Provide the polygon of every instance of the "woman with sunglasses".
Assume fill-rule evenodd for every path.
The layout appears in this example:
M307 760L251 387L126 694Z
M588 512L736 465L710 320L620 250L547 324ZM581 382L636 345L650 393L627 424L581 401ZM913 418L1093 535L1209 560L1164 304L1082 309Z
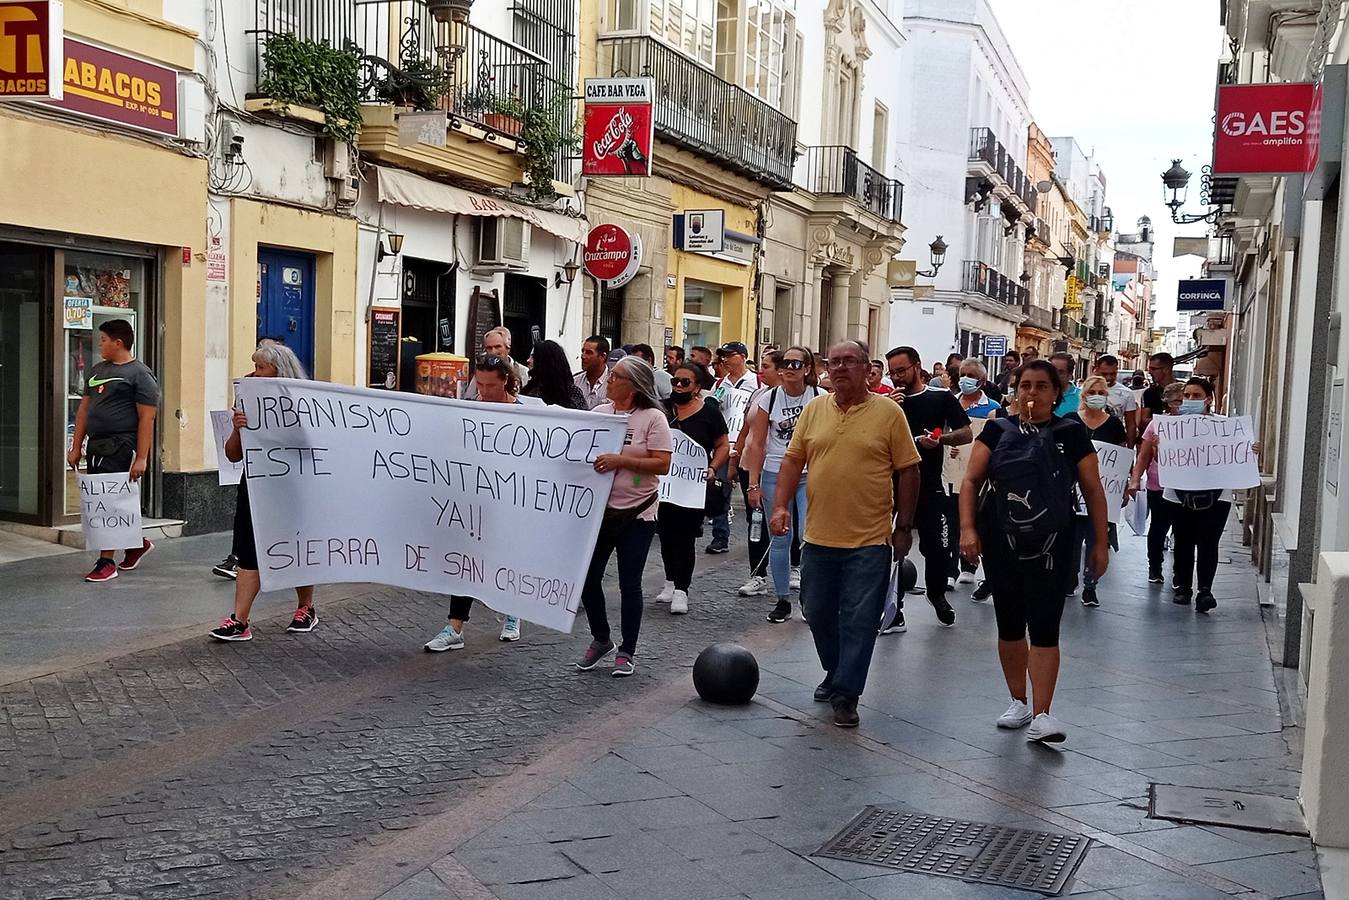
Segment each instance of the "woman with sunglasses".
M782 353L777 362L779 385L764 392L758 400L758 414L751 422L752 431L746 463L749 473L748 497L750 509L763 508L765 496L770 505L775 494L779 470L798 421L806 405L824 392L817 386L813 371L813 353L804 347L792 347ZM777 603L766 619L774 624L788 621L792 613L790 594L792 588L791 551L793 540L800 540L800 522L805 521L807 505L806 473L804 469L792 503L791 525L785 534L772 536L769 551L769 564ZM764 509L765 518L772 509Z
M715 473L729 458L729 442L727 425L717 405L704 400L701 388L707 370L697 362L686 361L678 364L671 376L671 427L681 431L703 448L708 454L707 481L711 484L717 480ZM688 594L696 561L695 543L701 532L705 509L695 509L662 502L658 508L657 526L666 580L657 601L670 604L671 615L682 615L688 612Z
M519 378L511 359L489 354L476 362L474 377L476 402L521 404ZM440 652L464 649L464 627L469 619L474 597L451 595L448 623L439 633L424 645L426 652ZM518 641L521 636L520 622L516 616L505 616L499 639L504 642Z
M627 435L620 453L601 454L593 461L596 472L611 472L615 477L581 596L594 640L575 667L585 672L593 669L615 648L608 619L603 581L610 557L616 554L620 587L622 639L611 674L615 677L631 677L635 670L634 659L643 610L642 575L656 527L656 503L659 493L659 477L670 470L673 445L669 424L659 402L652 367L639 357L627 356L617 362L610 374L607 401L593 408L596 413L624 416L627 420Z

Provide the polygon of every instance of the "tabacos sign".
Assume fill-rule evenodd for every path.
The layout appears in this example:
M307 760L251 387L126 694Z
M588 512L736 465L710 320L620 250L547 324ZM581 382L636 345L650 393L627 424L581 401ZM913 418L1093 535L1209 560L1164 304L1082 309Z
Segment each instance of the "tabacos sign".
M586 176L647 176L651 174L651 160L654 142L654 78L620 78L616 79L586 79L585 84L585 105L582 170Z
M173 137L179 136L178 73L174 70L67 37L62 72L64 84L64 99L50 104L79 114Z
M1255 85L1225 85L1219 87L1213 173L1221 175L1295 173L1305 171L1309 144L1314 138L1311 127L1314 86L1311 82Z
M616 225L603 224L593 227L589 233L583 256L583 261L586 272L610 287L620 287L631 281L635 276L641 264L641 243L638 236Z
M60 99L62 95L61 65L63 54L63 5L55 0L0 0L0 101L43 99Z

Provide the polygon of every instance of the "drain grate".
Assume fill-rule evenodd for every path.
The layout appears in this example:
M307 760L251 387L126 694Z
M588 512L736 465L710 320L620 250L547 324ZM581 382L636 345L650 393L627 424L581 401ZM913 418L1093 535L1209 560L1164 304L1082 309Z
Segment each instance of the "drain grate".
M1149 817L1186 823L1211 824L1255 831L1300 835L1308 834L1301 807L1297 801L1276 796L1207 788L1179 786L1153 783L1150 787Z
M1088 850L1089 840L1083 836L1034 831L997 825L905 813L869 805L813 855L861 863L877 865L914 873L927 874L1055 894L1060 893Z

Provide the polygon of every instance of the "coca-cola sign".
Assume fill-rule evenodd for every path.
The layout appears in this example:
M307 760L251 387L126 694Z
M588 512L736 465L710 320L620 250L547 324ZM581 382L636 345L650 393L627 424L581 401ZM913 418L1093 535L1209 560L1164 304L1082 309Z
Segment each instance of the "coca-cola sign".
M640 260L637 237L618 225L602 224L594 227L589 233L583 257L584 267L590 275L615 287L630 281Z
M583 174L589 176L647 176L651 174L651 160L654 143L654 80L650 78L629 79L587 79L585 83L586 102L583 135Z

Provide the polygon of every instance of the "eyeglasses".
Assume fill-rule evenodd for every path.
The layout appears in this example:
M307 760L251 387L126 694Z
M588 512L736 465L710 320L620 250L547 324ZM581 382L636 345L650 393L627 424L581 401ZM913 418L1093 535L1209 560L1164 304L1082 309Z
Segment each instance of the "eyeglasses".
M830 368L854 368L869 365L869 361L860 359L853 357L848 357L844 358L831 358L826 361Z
M478 367L483 368L499 367L503 365L504 361L501 357L494 355L488 355L481 358L478 363Z
M890 371L891 377L902 377L914 369L914 366L901 366L892 368Z
M776 367L780 369L795 371L807 368L808 362L798 359L783 359Z
M617 380L620 381L631 382L632 379L616 370L610 370L610 382Z
M694 383L692 379L679 377L673 377L670 384L674 387L683 388L691 386Z

